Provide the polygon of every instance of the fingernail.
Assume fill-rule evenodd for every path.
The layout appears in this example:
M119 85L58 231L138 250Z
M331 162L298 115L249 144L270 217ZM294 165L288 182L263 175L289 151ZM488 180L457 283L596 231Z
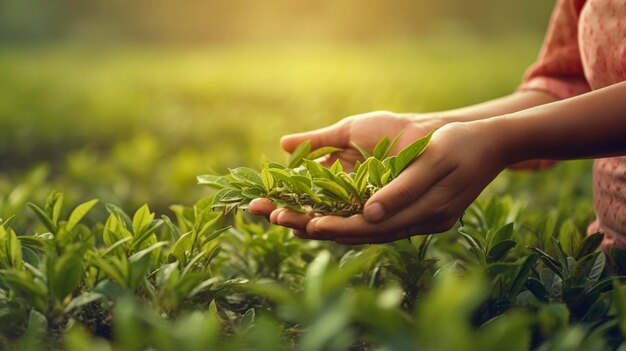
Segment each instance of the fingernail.
M366 219L367 220L371 222L377 222L383 219L385 215L385 211L383 206L379 203L374 203L374 204L367 206L364 210L364 215Z

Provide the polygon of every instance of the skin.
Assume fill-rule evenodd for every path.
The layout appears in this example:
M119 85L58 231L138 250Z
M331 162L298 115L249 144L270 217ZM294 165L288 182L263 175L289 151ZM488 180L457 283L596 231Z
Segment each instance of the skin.
M311 140L314 148L328 145L346 148L337 156L346 167L352 165L358 158L358 152L350 147L350 140L370 150L383 135L394 136L402 131L403 135L397 146L398 150L432 130L437 129L426 151L399 176L369 199L362 214L345 218L334 216L313 217L274 207L268 199L257 199L251 203L249 208L252 213L267 216L272 223L292 228L297 237L321 240L331 240L343 244L381 243L402 239L413 235L438 233L450 230L462 213L504 168L541 168L550 163L540 159L562 160L626 155L626 81L576 97L559 101L556 97L537 91L519 92L500 99L457 110L420 115L377 112L349 117L331 126L319 130L286 136L281 139L281 146L291 152L302 141Z

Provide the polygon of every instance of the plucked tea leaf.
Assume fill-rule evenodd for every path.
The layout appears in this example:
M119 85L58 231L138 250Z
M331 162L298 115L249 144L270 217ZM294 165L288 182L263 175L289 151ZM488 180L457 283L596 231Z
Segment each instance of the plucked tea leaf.
M385 167L382 162L376 159L372 158L369 162L368 167L368 179L370 183L381 188L382 186L381 178L385 172Z
M275 179L282 182L283 184L288 185L291 183L291 175L286 171L282 169L274 168L269 168L268 171L273 175Z
M374 148L373 157L379 160L381 160L385 158L388 152L388 149L390 142L387 136L384 136L378 143Z
M264 189L268 192L272 190L274 187L275 183L274 178L267 168L263 168L261 172L261 178Z
M313 178L324 178L326 173L325 172L325 168L320 164L316 162L309 160L304 160L305 166Z
M296 168L302 164L302 160L310 154L311 150L311 142L312 141L308 140L300 144L299 144L291 155L288 162L288 168Z
M329 180L323 179L313 179L313 183L323 189L329 193L342 200L350 203L350 198L349 194L346 190L336 183Z
M255 171L250 168L244 167L238 167L233 169L229 169L230 173L236 180L249 183L253 185L263 185L262 180L260 175Z
M433 130L429 134L424 137L417 140L401 151L397 154L394 166L394 177L404 170L409 164L422 154L428 145L430 141L433 134Z
M371 156L366 150L359 146L356 142L352 141L351 144L357 150L365 160L371 157Z
M338 152L342 151L343 149L335 147L329 146L325 146L327 147L322 147L314 150L309 153L305 158L310 160L314 160L327 155Z
M202 185L206 185L214 188L219 189L226 187L228 185L228 181L222 177L217 175L205 174L206 175L201 175L197 176L197 180L198 184Z
M335 175L340 174L338 173L343 172L343 167L340 162L338 158L332 165L330 168L330 171Z

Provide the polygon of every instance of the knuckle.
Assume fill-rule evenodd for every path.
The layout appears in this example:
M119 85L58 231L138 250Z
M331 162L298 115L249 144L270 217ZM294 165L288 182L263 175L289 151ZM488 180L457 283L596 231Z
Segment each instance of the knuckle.
M407 184L397 184L395 193L396 191L395 197L396 197L407 202L415 200L417 196L416 190L411 186Z

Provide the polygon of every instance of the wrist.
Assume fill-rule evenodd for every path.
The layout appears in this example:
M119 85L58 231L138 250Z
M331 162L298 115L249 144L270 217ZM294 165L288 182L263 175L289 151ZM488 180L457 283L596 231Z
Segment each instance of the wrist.
M487 119L467 123L475 125L478 131L476 136L488 144L492 153L492 157L504 168L508 167L514 164L530 159L523 144L518 141L525 139L520 135L522 131L516 129L511 126L510 120L504 116L500 116Z

